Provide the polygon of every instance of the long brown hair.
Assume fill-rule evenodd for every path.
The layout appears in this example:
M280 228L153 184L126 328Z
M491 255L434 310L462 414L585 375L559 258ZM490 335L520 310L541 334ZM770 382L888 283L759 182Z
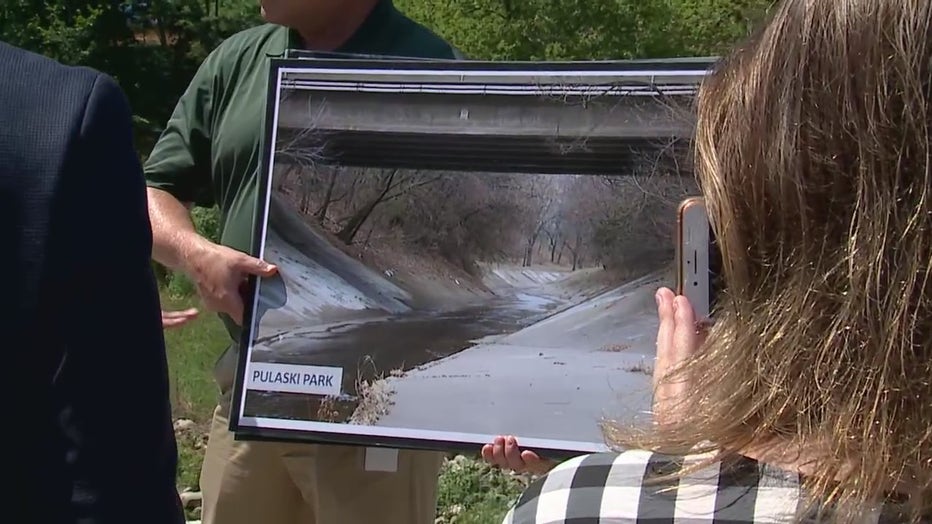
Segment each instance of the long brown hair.
M768 24L721 62L700 89L695 145L696 170L723 257L724 292L715 325L699 354L673 373L688 378L691 389L682 421L641 435L616 425L608 427L608 440L622 447L636 446L676 453L714 450L731 457L755 444L779 442L803 450L812 460L805 490L820 502L850 508L884 502L892 485L905 492L911 517L916 520L932 506L932 194L932 91L932 2L928 0L786 0L776 7ZM856 519L854 509L837 520Z

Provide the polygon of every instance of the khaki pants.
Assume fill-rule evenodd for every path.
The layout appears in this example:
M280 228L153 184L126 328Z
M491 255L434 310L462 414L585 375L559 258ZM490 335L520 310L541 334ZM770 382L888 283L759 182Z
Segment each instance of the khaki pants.
M371 472L364 469L365 448L349 446L235 441L229 429L228 407L222 404L215 409L200 481L203 499L203 524L434 524L438 477L443 455L437 452L399 450L397 472Z
M443 456L440 452L399 450L397 472L365 471L365 447L234 440L229 428L230 396L236 369L236 346L227 350L218 361L213 373L221 392L220 404L215 410L201 472L202 524L434 524L437 502L437 481Z

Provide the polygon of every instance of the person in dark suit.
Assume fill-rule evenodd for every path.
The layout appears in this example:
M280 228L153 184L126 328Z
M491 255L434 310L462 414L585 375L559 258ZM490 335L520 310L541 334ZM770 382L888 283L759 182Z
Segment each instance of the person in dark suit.
M5 384L3 473L8 485L2 492L7 511L22 514L14 521L50 523L185 522L176 486L177 451L171 420L167 368L157 287L150 263L152 238L148 215L145 184L133 143L130 106L112 78L87 68L69 67L0 42L0 274L5 277L0 302L0 332Z

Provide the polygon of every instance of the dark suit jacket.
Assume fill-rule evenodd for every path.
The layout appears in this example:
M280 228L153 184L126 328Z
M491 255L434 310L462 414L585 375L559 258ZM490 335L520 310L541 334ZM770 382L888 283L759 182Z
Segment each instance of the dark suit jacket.
M16 511L15 522L142 522L175 523L184 521L175 485L177 456L170 411L168 377L157 289L150 263L151 235L143 175L133 144L130 109L122 92L110 77L88 69L67 67L37 55L0 43L0 276L0 344L4 372L3 451L0 455L0 471L8 487L2 490L4 511Z

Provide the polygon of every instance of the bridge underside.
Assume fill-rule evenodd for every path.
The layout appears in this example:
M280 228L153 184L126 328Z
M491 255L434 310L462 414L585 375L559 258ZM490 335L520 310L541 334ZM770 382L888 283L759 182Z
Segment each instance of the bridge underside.
M660 174L691 174L686 158L688 154L688 139L660 138L562 137L523 135L414 133L331 130L316 130L311 133L285 129L279 131L277 164L321 163L357 167L516 173L613 175Z
M686 170L685 152L692 129L688 97L672 97L613 95L542 95L533 91L523 94L438 92L366 92L282 89L277 121L277 163L304 163L324 162L349 166L438 170L570 174L639 174L645 171L684 174Z

